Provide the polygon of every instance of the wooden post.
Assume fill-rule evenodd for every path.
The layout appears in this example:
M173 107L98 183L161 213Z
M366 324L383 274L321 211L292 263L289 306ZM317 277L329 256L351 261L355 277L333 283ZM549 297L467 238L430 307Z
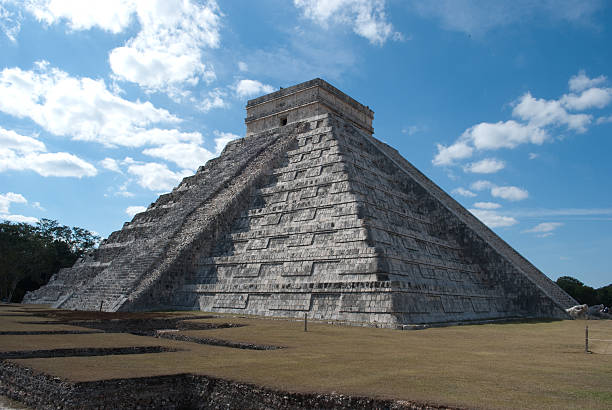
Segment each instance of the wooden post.
M586 326L585 329L585 353L589 353L588 340L588 326Z
M305 312L304 315L304 332L307 332L307 312Z
M100 306L99 311L102 312L103 302L102 300L100 303Z

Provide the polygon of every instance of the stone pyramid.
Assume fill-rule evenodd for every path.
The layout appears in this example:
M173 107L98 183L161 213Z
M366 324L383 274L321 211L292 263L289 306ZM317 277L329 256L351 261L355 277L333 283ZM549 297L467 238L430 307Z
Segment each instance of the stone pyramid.
M48 285L25 296L28 303L47 303L66 309L122 311L177 309L292 317L302 317L305 312L312 318L400 327L412 324L499 320L518 318L566 318L565 309L578 303L394 150L372 136L372 111L319 78L248 101L245 138L229 143L222 154L182 181L171 193L164 194L120 230L111 234L93 254L54 276Z

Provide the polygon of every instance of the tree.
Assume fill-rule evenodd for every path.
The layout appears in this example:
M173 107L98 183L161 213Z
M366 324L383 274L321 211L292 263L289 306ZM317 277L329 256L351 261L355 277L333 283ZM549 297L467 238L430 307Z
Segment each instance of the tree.
M34 290L47 283L53 274L62 268L72 266L78 258L91 251L97 246L100 237L83 228L63 226L54 220L42 219L35 226L24 223L13 223L6 221L0 224L0 299L15 302L21 301L26 291Z
M595 289L586 285L577 279L570 276L563 276L558 278L556 282L561 288L580 303L584 304L593 305L603 304L606 306L612 306L612 284L601 288Z

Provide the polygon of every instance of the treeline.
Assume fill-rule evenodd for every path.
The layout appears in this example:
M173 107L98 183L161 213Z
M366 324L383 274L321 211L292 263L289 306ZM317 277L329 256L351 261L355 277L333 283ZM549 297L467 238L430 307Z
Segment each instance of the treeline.
M562 276L557 279L556 283L572 297L582 304L586 304L590 306L603 304L608 307L612 307L612 284L596 289L585 285L579 280L569 276Z
M63 226L54 220L42 219L35 225L24 223L14 223L7 221L0 223L0 301L20 302L27 291L34 290L47 283L52 276L62 268L71 266L81 257L95 248L99 242L100 237L83 228Z

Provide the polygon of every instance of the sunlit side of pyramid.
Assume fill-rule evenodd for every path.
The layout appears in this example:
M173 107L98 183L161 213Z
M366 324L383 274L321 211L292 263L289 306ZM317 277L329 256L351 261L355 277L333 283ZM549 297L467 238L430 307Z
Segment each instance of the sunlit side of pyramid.
M121 311L180 309L295 317L308 313L309 318L374 323L390 327L411 324L495 320L517 318L566 318L565 309L578 303L389 146L372 137L373 112L319 78L251 100L247 104L247 136L228 145L220 157L208 163L113 234L91 256L54 276L48 285L26 296L26 301L70 309Z

